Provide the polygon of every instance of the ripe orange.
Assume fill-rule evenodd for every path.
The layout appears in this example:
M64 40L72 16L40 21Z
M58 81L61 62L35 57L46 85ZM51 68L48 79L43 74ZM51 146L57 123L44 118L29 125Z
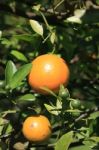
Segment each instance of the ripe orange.
M23 123L23 127L22 130L23 134L25 137L26 138L30 141L37 142L41 142L46 140L50 137L52 132L51 131L51 125L47 117L43 116L44 115L40 115L38 116L31 116L27 118L26 119Z
M30 72L28 80L29 82L29 84L34 90L43 94L48 94L47 90L46 92L42 89L40 88L45 87L46 87L54 92L58 91L61 84L65 85L66 86L68 82L69 76L69 69L66 63L63 59L58 56L54 54L43 54L45 55L41 55L37 57L37 58L33 60L32 65L33 63L33 66Z

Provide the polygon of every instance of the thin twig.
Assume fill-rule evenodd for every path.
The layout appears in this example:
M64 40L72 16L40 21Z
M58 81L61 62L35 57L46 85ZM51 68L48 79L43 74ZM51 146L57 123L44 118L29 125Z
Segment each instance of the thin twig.
M91 113L96 112L99 110L99 107L95 107L94 109L90 110L91 109L86 110L86 112L81 114L78 118L75 119L74 123L75 123L84 118L89 116Z
M42 12L39 13L42 15L42 16L47 27L50 32L52 32L50 27L48 23L46 18Z
M91 109L88 109L77 118L74 120L73 121L73 122L69 128L65 130L70 130L71 129L76 125L74 124L81 120L86 118L86 117L90 116L91 113L99 111L99 107L94 107L96 108L89 110ZM55 132L60 129L63 128L61 125L56 126L58 127L53 128L53 132ZM63 124L66 125L68 123L66 122Z
M54 10L58 8L65 0L61 0L54 8Z

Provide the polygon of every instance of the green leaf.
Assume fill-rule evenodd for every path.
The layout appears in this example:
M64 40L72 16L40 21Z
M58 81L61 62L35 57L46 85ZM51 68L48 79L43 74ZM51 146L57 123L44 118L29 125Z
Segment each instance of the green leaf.
M81 110L77 109L69 109L71 110L66 110L66 112L74 113L78 112L77 113L83 112Z
M23 95L24 96L19 97L18 101L35 101L36 98L35 97L33 94L27 94Z
M1 88L0 89L0 94L6 94L6 93L5 89Z
M57 98L57 96L53 91L46 87L40 87L40 89L44 90L48 93Z
M36 35L23 34L19 35L14 35L15 38L19 40L22 40L28 42L34 41L33 40Z
M56 104L57 109L62 109L62 103L61 99L57 99Z
M96 146L97 144L97 142L95 142L92 140L87 140L83 141L83 144L87 146L92 148Z
M93 150L88 146L84 145L82 146L76 146L72 148L68 149L71 150Z
M4 119L0 117L0 126L1 126L8 123L8 120Z
M70 145L73 140L73 131L71 131L65 134L60 138L56 144L55 149L56 150L61 150L59 149L64 150L68 150L68 149Z
M4 126L2 126L4 125L0 126L0 135L1 137L2 133Z
M13 129L11 124L9 122L8 125L7 125L5 134L7 134L11 133Z
M69 98L70 98L70 94L67 88L66 88L62 85L60 85L59 94L58 96L64 99Z
M0 80L0 88L4 87L5 85L5 81L4 80Z
M11 82L9 83L9 87L12 89L17 88L15 87L19 87L18 86L21 82L29 73L32 66L32 64L31 63L24 65L18 69L17 73L16 71L12 78Z
M8 114L12 114L16 113L16 110L7 110L2 112L3 117L7 115ZM7 122L7 120L4 121Z
M44 104L44 105L48 112L50 112L50 113L55 115L59 115L59 112L55 106L47 105L49 104ZM55 111L55 109L56 109L56 110Z
M99 111L95 112L91 114L90 115L88 119L95 119L99 117Z
M99 0L96 0L96 2L99 6Z
M27 58L24 56L25 55L20 52L15 50L13 50L12 49L11 54L19 60L26 62L28 62Z
M99 137L95 136L94 136L89 139L93 140L94 142L98 142L99 144Z
M40 25L38 21L34 20L30 20L30 24L33 30L40 35L43 36L43 29L42 25Z
M16 67L12 61L8 61L7 66L6 64L5 75L5 81L6 85L8 85L12 79L13 74L15 73L17 69L16 68Z
M83 139L84 139L84 135L78 132L76 132L76 137L78 140ZM82 131L82 133L83 133L83 132Z

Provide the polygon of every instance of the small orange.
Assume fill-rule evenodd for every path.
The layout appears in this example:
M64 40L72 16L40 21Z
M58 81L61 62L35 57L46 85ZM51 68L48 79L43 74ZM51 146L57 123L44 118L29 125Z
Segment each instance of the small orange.
M62 84L65 86L67 85L69 77L69 69L66 63L63 59L58 56L54 54L43 54L45 55L41 55L34 59L32 63L33 65L29 75L28 81L30 86L36 91L43 94L49 94L48 92L43 90L43 89L41 88L46 87L54 92L58 91L60 87L61 83Z
M33 116L27 117L25 121L23 122L23 126L22 130L23 134L27 140L28 139L30 141L37 142L41 142L46 140L50 137L52 132L51 127L51 125L47 117L42 115L38 115L40 116Z
M43 54L45 55L41 55L34 59L32 63L33 65L29 75L28 82L29 80L29 84L32 88L33 89L38 92L44 94L50 94L46 91L45 93L44 89L42 89L40 88L46 87L54 92L58 91L61 84L63 84L65 86L67 85L69 77L69 69L64 59L60 58L58 55L54 54Z

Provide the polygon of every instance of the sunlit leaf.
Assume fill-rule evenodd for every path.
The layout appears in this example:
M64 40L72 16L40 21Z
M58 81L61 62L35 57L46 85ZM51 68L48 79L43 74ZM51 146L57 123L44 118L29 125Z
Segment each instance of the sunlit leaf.
M35 20L29 20L30 22L30 24L33 30L40 35L43 36L43 26L39 24L39 22Z
M73 140L73 131L71 131L67 133L62 136L57 142L55 148L55 150L61 150L59 149L64 150L68 150L69 147Z
M81 19L75 16L73 16L68 18L67 19L68 22L72 22L81 24L83 22L80 20Z
M11 133L13 129L11 124L9 122L6 128L5 134L7 134Z
M83 112L81 110L77 109L69 109L71 110L66 110L66 112L74 113L78 112L77 113Z
M55 43L56 37L55 31L54 33L53 31L50 37L50 40L52 44Z
M76 9L74 12L74 16L78 17L79 18L83 16L85 14L86 10L84 9Z
M2 31L0 29L0 39L2 36Z
M0 117L0 126L8 123L8 120L4 119Z
M96 142L95 142L92 140L86 140L82 142L84 143L83 144L91 148L95 147L97 145Z
M24 54L18 51L14 50L13 51L12 49L11 54L19 60L26 62L28 62L28 61Z
M81 24L82 22L82 20L80 19L86 12L86 10L84 9L76 9L74 12L74 16L72 16L68 18L67 17L67 21Z
M56 107L46 104L44 104L44 105L47 110L48 111L52 114L57 115L59 114L59 112ZM56 109L56 110L55 111L55 109Z
M4 87L5 83L5 81L4 80L0 80L0 88Z
M99 117L99 111L91 113L89 117L87 118L90 119L95 119Z
M99 143L99 137L97 136L92 136L90 139L94 141Z
M38 5L34 6L33 7L34 10L39 11L41 6L39 3Z
M4 129L3 125L0 125L0 136L2 135L3 127Z
M18 142L14 144L13 147L15 150L19 150L17 149L21 150L25 150L25 147L23 143L19 142Z
M59 99L57 99L56 104L57 109L62 109L62 101Z

